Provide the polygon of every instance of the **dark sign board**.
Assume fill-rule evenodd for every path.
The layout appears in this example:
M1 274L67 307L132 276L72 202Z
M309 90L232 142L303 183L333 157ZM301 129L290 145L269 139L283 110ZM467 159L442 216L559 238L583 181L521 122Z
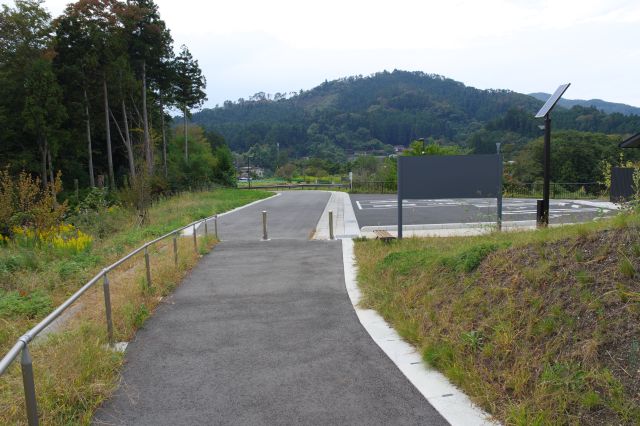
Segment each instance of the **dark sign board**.
M613 167L611 171L611 177L610 200L612 202L622 202L630 200L634 194L633 181L633 176L634 168L629 168Z
M502 177L502 155L457 155L455 156L432 156L398 157L398 237L402 239L402 200L415 199L483 198L498 198L498 226L501 227Z
M500 157L496 155L456 155L454 156L431 156L399 157L398 170L398 180L403 199L432 199L455 198L490 198L497 197L499 175Z

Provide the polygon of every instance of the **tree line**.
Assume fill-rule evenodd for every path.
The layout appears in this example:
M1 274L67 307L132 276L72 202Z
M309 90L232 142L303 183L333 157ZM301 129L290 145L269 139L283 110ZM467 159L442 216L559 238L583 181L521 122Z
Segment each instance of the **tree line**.
M209 165L229 167L230 153L218 135L195 132L193 141L187 121L192 109L200 107L206 99L206 82L198 63L184 44L175 52L171 34L153 0L79 0L68 5L60 16L53 18L45 8L42 0L16 0L14 8L3 4L0 14L0 166L14 173L22 170L38 174L44 186L53 181L57 170L61 170L66 184L76 179L84 186L98 186L98 177L105 177L104 186L114 188L141 175L150 176L164 187L185 180L170 173L188 170L190 163L203 159L202 155L192 157L190 144L205 144ZM180 135L174 134L170 110L180 110L183 120ZM177 144L181 144L179 156L170 156ZM217 175L229 175L228 171Z
M506 159L514 162L526 146L542 136L541 122L533 117L543 102L530 96L505 90L480 90L438 75L395 70L377 73L369 76L354 76L323 83L312 89L272 97L261 93L194 114L193 121L206 128L221 133L235 152L251 155L255 164L273 170L289 161L305 157L320 158L334 168L344 168L351 155L366 153L379 156L392 154L395 145L408 146L411 141L422 138L443 146L458 146L472 153L496 153L496 143L501 143ZM591 146L590 133L617 135L607 138L607 158L620 156L615 141L640 130L640 115L607 114L593 107L576 106L570 109L556 108L553 117L553 131L582 131L586 139L582 146ZM524 157L536 151L527 150Z

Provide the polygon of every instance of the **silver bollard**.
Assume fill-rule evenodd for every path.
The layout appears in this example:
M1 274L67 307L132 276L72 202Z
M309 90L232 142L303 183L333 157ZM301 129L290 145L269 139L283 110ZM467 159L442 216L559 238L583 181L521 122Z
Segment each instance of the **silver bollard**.
M174 262L175 266L177 267L178 263L178 256L177 237L177 233L175 233L173 237L173 244Z
M28 422L29 426L37 426L39 423L37 409L37 405L35 387L33 372L32 360L29 351L28 346L25 342L24 348L22 349L21 364L26 409Z
M334 240L333 218L333 211L329 211L329 232L330 240Z
M267 211L262 211L263 232L263 236L262 240L265 241L269 240L268 239L267 228Z
M113 337L113 333L112 314L111 310L110 289L108 276L106 271L103 276L103 286L105 306L106 321L107 323L108 341L110 346L113 346L114 341Z
M145 246L144 250L145 262L146 269L147 287L151 288L152 284L151 277L150 260L149 257L148 246Z

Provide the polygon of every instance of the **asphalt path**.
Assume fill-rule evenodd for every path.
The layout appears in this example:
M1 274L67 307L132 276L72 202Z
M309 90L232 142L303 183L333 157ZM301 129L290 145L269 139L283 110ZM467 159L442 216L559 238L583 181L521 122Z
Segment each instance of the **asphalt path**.
M444 199L442 200L403 200L403 224L408 225L483 222L496 222L496 199ZM384 226L397 225L397 199L395 195L371 194L351 194L351 200L359 226ZM587 202L567 200L550 200L550 223L570 223L590 221L600 216L615 214L616 210L594 206ZM536 199L514 199L508 198L503 200L503 221L513 221L536 220Z
M395 424L443 425L447 423L409 382L373 341L359 323L345 289L341 242L308 240L329 197L325 192L289 192L219 219L219 233L223 241L197 265L190 275L142 327L128 347L121 383L115 394L94 416L94 424L168 425L209 424ZM269 210L270 241L261 241L261 210Z

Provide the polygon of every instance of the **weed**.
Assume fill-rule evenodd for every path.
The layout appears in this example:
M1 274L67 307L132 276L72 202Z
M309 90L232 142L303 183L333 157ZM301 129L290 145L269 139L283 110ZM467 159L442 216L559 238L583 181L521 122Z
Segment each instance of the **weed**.
M482 348L484 341L484 337L481 331L473 330L462 334L462 339L467 346L474 352Z
M19 316L30 318L35 318L51 310L52 302L50 297L42 291L38 290L28 294L24 293L22 294L16 291L8 292L2 292L0 289L0 318L4 317L9 318Z
M619 269L620 271L623 275L624 276L628 278L632 278L636 275L636 271L634 266L630 259L623 253L621 251L620 253L622 257L619 262Z
M442 265L445 266L456 272L470 272L476 269L487 256L501 247L497 244L487 243L482 243L467 249L455 256L442 258Z

